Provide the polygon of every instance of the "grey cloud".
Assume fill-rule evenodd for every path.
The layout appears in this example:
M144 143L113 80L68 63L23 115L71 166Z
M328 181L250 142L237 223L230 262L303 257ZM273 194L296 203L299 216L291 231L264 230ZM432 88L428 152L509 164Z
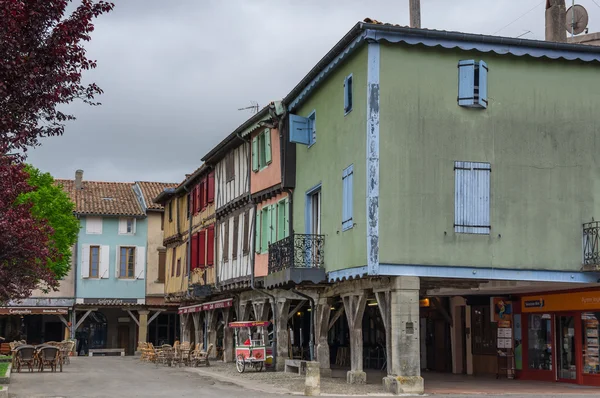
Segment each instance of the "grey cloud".
M256 101L262 106L275 99L281 99L356 22L367 17L391 23L408 24L408 2L395 0L366 1L362 0L232 0L228 1L180 0L117 0L115 10L95 21L96 29L87 45L89 57L98 61L98 68L86 74L85 79L99 84L106 92L98 99L103 105L95 108L73 103L65 108L76 115L77 120L68 124L64 136L44 139L41 147L30 151L29 160L36 166L60 178L72 178L76 169L83 168L87 179L124 181L145 180L177 182L200 165L200 158L251 114L237 109ZM497 34L514 37L530 31L524 38L544 39L544 0L422 0L422 25L427 28L492 34L536 5L533 11ZM579 0L590 12L590 31L600 30L600 8L590 0Z

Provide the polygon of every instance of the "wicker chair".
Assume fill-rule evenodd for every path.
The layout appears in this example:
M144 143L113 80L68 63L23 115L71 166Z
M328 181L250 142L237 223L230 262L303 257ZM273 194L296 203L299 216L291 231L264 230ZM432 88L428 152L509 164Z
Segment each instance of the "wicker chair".
M17 370L20 374L21 369L23 365L27 365L30 372L33 372L34 367L36 358L35 353L35 347L28 345L21 345L16 348L15 359Z
M209 344L208 348L206 352L202 351L194 351L191 362L192 363L194 367L196 367L203 362L206 366L210 366L209 359L208 359L214 347L213 343Z
M51 368L52 372L56 371L57 367L60 367L60 371L62 372L63 366L60 353L60 348L53 346L45 346L40 349L38 355L40 362L40 371L43 372L45 367L48 366Z

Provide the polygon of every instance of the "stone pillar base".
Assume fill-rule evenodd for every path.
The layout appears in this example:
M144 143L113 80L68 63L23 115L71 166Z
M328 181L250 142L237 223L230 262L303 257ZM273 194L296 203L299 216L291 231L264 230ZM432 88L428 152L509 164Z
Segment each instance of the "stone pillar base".
M362 371L348 371L347 374L347 383L350 384L366 384L366 373Z
M424 379L419 376L388 376L383 378L383 384L385 391L394 394L398 395L403 394L424 394Z
M320 371L319 362L313 361L315 362L306 362L305 388L305 396L320 396Z

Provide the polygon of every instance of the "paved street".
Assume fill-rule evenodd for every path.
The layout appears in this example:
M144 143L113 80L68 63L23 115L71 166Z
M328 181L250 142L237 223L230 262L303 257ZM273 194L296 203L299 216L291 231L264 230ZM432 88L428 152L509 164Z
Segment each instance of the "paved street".
M128 357L73 358L72 364L65 367L63 373L13 373L10 389L10 396L14 398L45 397L168 397L240 397L249 398L290 396L288 389L299 391L296 378L292 377L287 381L281 378L282 374L269 378L266 373L256 374L247 373L241 376L225 371L223 364L204 368L195 369L158 367L148 363L141 363L138 358ZM470 378L461 376L441 375L433 377L429 375L426 379L427 395L437 395L450 398L471 395L484 395L488 398L504 396L525 396L533 398L548 398L555 397L566 398L587 397L598 394L599 389L561 384L512 381L497 381L492 379ZM335 393L347 393L368 391L360 388L334 388ZM370 385L377 396L385 395L374 385ZM335 395L325 394L331 397Z

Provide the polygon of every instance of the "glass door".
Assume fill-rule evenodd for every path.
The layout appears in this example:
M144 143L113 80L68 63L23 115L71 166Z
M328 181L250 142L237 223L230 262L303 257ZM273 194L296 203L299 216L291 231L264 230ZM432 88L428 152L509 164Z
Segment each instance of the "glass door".
M577 377L576 353L575 338L575 317L572 315L558 315L555 317L556 331L556 346L557 380L568 382L575 382Z

